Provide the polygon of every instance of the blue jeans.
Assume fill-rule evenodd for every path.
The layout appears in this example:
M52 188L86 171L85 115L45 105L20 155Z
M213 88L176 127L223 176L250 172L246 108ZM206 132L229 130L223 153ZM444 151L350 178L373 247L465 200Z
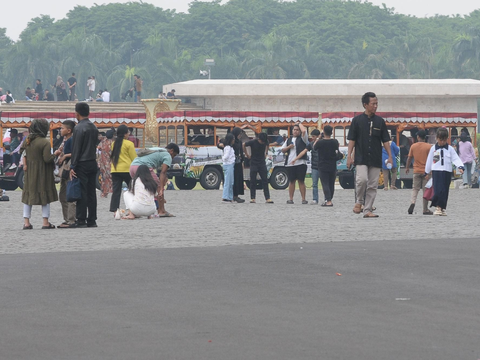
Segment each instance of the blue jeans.
M313 200L318 202L319 201L318 194L318 190L319 174L319 170L317 169L312 169L311 172L312 184Z
M471 162L469 163L465 163L464 165L465 169L463 175L463 183L465 184L472 185L471 181L472 175L472 164Z
M234 172L234 164L223 164L224 178L224 185L222 198L226 200L228 200L232 201L233 199L233 194Z

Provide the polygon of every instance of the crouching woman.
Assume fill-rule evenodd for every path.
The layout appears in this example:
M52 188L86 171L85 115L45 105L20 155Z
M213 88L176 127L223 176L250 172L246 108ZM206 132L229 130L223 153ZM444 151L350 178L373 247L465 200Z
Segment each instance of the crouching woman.
M157 184L151 175L149 167L145 165L140 165L137 170L135 175L130 183L130 189L123 193L126 208L130 212L122 218L127 219L134 219L137 217L146 216L148 217L156 213L155 197L157 189Z

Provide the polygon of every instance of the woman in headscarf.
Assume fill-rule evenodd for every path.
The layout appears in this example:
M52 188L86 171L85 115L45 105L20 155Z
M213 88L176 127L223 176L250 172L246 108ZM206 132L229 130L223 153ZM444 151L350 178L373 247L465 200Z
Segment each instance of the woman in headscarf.
M112 187L111 164L111 149L113 141L114 130L108 130L105 135L105 139L102 139L98 147L100 154L98 160L98 164L102 178L101 187L101 197L107 198L108 194L112 192Z
M24 230L33 228L30 222L31 212L33 205L42 205L42 210L43 224L42 229L53 229L56 227L49 222L50 212L50 203L58 200L58 196L54 179L54 162L55 156L51 151L50 141L46 137L49 130L49 124L47 120L43 119L34 119L29 129L29 134L21 148L21 151L24 155L23 161L24 177L24 186L22 196L22 201L24 204L24 209L23 213L24 219Z
M55 84L55 86L57 97L57 101L67 101L67 97L66 86L61 76L57 76L57 80Z
M234 202L241 203L245 202L245 200L240 198L239 195L244 195L244 189L243 166L244 156L242 144L240 137L243 132L242 128L236 127L231 131L235 138L235 141L233 147L235 155L234 175L233 196L234 194L233 200Z

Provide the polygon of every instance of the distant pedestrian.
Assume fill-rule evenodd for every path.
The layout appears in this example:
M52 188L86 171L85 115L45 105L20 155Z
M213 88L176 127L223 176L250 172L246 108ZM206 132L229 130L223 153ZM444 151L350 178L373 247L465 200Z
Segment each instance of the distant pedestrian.
M318 162L319 160L319 155L318 151L314 149L315 144L319 141L320 137L320 131L317 129L313 129L311 135L312 141L308 143L306 149L301 152L294 161L296 161L304 157L307 152L311 150L311 168L312 190L312 195L313 199L311 202L312 206L318 204L319 200L318 190L319 174Z
M96 83L95 76L91 76L87 82L89 93L89 99L92 100L93 100L93 96L95 91Z
M135 96L136 99L135 102L140 102L141 100L142 91L143 81L140 77L140 76L135 74L134 76L135 82L134 86Z
M111 164L111 151L113 140L114 130L108 130L106 133L105 138L103 138L98 146L100 152L99 156L98 163L99 168L102 179L101 184L101 197L107 198L108 194L112 192L112 187Z
M393 164L388 164L388 154L384 147L382 150L382 168L384 183L384 190L387 191L390 183L390 190L397 190L396 184L397 174L397 164L396 159L400 152L400 148L396 145L394 141L389 141L390 145Z
M314 147L314 151L318 152L318 163L319 175L324 195L324 201L321 206L328 207L333 206L332 200L335 192L335 183L337 171L337 158L339 151L339 145L338 140L331 138L334 129L329 125L323 127L324 138L317 141Z
M256 192L257 174L260 176L262 184L265 199L267 204L274 204L270 197L267 168L265 162L269 147L268 144L268 135L264 132L260 132L255 139L243 143L243 151L250 160L250 203L256 203ZM246 146L250 148L251 155L250 156L246 150Z
M348 145L347 166L350 169L354 164L356 167L356 202L352 212L359 214L362 212L362 205L364 205L364 218L375 218L379 216L373 213L373 206L377 192L379 175L382 168L382 143L388 155L387 163L393 164L389 142L390 140L385 120L376 114L378 103L375 93L371 92L367 92L362 97L362 102L365 112L353 118L347 137L349 141ZM355 158L351 157L354 153Z
M234 136L235 140L233 147L235 154L234 176L233 195L233 201L239 203L243 203L246 201L238 196L244 195L244 182L243 169L244 155L242 143L240 137L244 130L240 127L236 127L231 131Z
M426 142L426 134L425 130L421 130L416 133L417 138L417 142L412 145L407 158L405 171L407 175L413 158L413 185L411 203L408 209L408 214L413 214L414 209L418 193L422 188L425 192L425 186L429 179L429 175L425 175L425 167L430 150L432 145ZM423 215L431 215L434 213L428 209L428 201L422 197L423 203Z
M35 86L36 99L40 101L41 100L43 100L44 93L43 90L43 86L40 79L36 79L36 88Z
M76 220L76 202L67 202L67 186L70 179L69 173L70 171L70 166L72 147L72 138L75 122L71 120L65 120L62 124L60 132L64 140L62 144L54 154L58 157L58 164L60 168L61 183L60 187L59 198L61 204L64 221L58 228L69 228L75 224ZM68 173L68 177L64 177L64 173Z
M68 97L67 95L65 82L63 80L61 76L57 76L57 80L54 87L56 90L57 97L57 101L67 101Z
M306 197L306 192L305 179L307 168L307 160L308 158L306 153L301 159L295 160L300 153L305 150L308 142L308 136L307 129L300 123L298 123L293 126L293 132L291 137L282 145L281 150L285 157L285 166L287 171L289 183L289 199L286 204L294 204L293 200L296 184L298 182L300 192L302 200L302 204L308 204Z
M228 133L223 141L224 146L222 159L223 163L224 181L222 198L222 202L229 203L233 203L233 194L234 176L235 154L233 146L235 139L232 133Z
M75 101L75 91L77 83L76 76L75 78L75 73L72 73L72 76L67 80L69 89L69 100L71 101Z
M463 163L452 146L448 145L448 130L445 128L438 128L436 136L437 141L435 145L431 147L427 160L425 170L426 175L431 172L433 181L434 193L432 200L431 205L437 207L433 214L435 215L446 216L446 209L448 200L450 183L451 183L453 164L458 168L462 175L464 171Z
M53 229L56 227L49 222L50 212L50 203L57 201L58 197L54 177L54 162L55 156L51 151L50 141L46 137L49 130L49 124L47 120L43 119L34 119L29 128L29 134L21 149L24 154L23 160L24 180L24 187L22 192L22 196L24 224L23 230L34 229L30 222L32 207L34 205L42 205L42 210L43 224L42 229Z
M137 156L134 145L131 141L127 140L128 134L128 127L125 125L120 125L117 129L117 139L112 143L111 162L111 170L113 191L110 204L110 212L116 213L119 208L123 181L129 188L131 179L130 171L130 167L133 161Z
M98 138L98 129L88 118L90 112L89 105L84 102L78 102L75 107L76 116L78 123L75 127L72 138L71 177L78 177L81 184L81 199L76 202L76 218L77 218L74 228L97 227L96 221L97 217L96 180L98 167L96 160L96 150Z
M471 142L471 139L468 134L462 131L460 137L460 141L458 144L458 154L465 167L465 170L463 176L463 188L470 188L472 185L472 170L474 169L474 165L476 161L476 156L474 148Z

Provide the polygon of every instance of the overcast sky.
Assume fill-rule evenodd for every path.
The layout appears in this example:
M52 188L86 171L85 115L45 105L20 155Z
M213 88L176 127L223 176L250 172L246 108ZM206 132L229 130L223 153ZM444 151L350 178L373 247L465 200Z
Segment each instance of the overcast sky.
M2 9L0 12L0 27L7 29L7 36L14 40L17 40L21 32L27 25L30 20L42 14L48 15L57 20L65 17L68 11L72 10L77 5L92 7L96 1L97 4L110 3L110 1L105 2L98 0L69 0L65 1L55 0L29 0L15 1L2 1ZM445 15L451 15L455 14L466 15L477 9L480 9L480 1L476 0L458 0L454 1L436 0L370 0L371 3L381 6L384 2L388 8L394 7L397 13L409 14L420 17L432 16L436 14ZM186 12L189 4L192 0L144 0L144 2L153 4L164 9L171 9L175 8L178 12ZM111 1L124 3L129 1Z

